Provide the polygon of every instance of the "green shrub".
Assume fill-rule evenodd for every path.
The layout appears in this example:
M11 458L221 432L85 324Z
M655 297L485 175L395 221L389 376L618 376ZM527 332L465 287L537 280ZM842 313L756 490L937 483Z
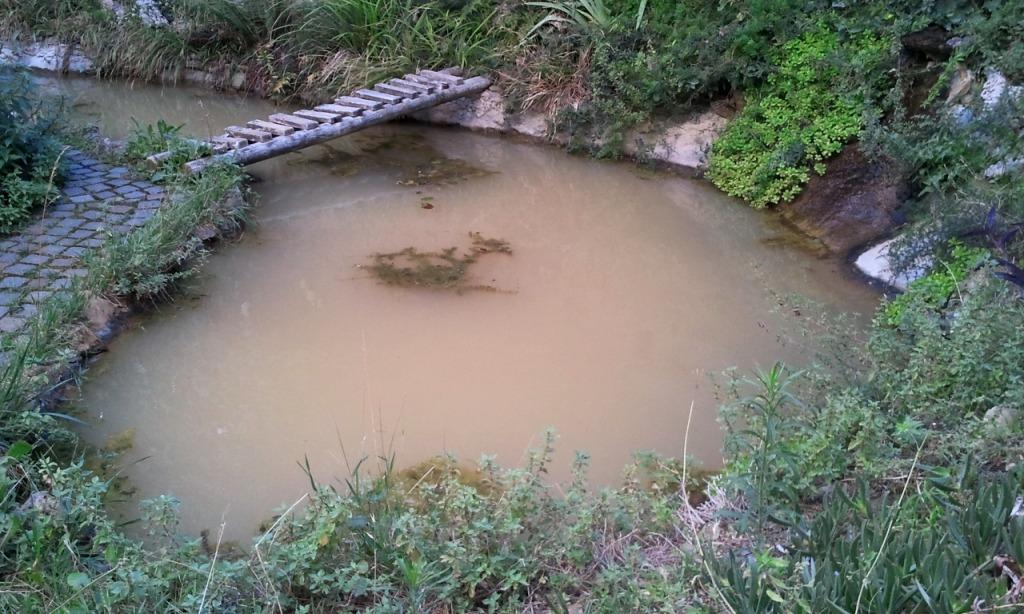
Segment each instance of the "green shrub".
M839 152L843 145L860 131L865 107L864 93L842 90L841 72L834 64L839 55L847 65L874 71L885 57L889 42L871 35L861 35L842 45L837 34L822 27L785 44L777 54L778 72L768 78L767 85L752 95L746 107L730 124L713 146L709 165L708 178L726 193L743 199L758 208L790 200L800 193L811 172L824 173L824 160Z
M987 249L975 247L970 247L956 240L949 242L949 256L941 260L925 275L911 282L908 286L906 292L896 298L885 303L881 311L884 322L891 326L899 325L908 306L912 303L924 308L939 309L956 292L969 274L991 258Z
M183 137L180 133L182 125L172 125L161 119L155 124L141 125L133 119L135 126L132 134L126 143L124 152L127 159L144 167L143 162L153 154L167 154L160 162L157 168L150 173L150 179L156 182L162 182L177 178L180 174L182 165L190 161L195 160L208 154L210 150L208 143L194 139Z
M58 131L57 114L32 97L28 80L22 73L0 68L0 233L11 232L27 219L33 210L50 202L60 195L55 183L61 179L60 146L56 137Z
M948 479L940 472L920 469L895 486L914 488L908 497L898 489L879 497L863 480L849 492L840 487L814 519L795 528L792 541L784 547L743 559L732 552L713 561L712 569L724 597L734 612L966 612L978 609L980 604L1009 610L1021 608L1016 563L1024 558L1024 518L1016 510L1022 491L1020 471L985 480L972 467L959 467L954 479Z

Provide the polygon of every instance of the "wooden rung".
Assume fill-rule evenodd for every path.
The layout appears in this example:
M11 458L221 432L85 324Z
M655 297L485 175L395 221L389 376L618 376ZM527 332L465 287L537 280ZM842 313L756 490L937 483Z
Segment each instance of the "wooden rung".
M260 130L235 126L228 126L225 130L229 135L245 139L251 142L268 142L273 136L271 133Z
M335 100L335 103L341 105L358 107L369 110L377 110L383 108L384 104L383 102L376 100L370 100L362 98L350 96L342 96Z
M336 123L344 119L341 115L334 113L328 113L320 111L308 110L300 110L293 113L295 115L307 119L315 120L321 123Z
M417 74L408 74L403 77L405 80L423 84L438 89L446 89L451 86L446 82L432 80Z
M289 125L266 121L257 119L247 122L247 126L251 128L263 130L271 133L276 136L286 136L294 133L295 128Z
M233 137L226 134L212 137L211 142L219 145L223 145L233 149L237 149L247 145L248 141L242 138Z
M315 107L316 111L339 114L345 116L357 116L362 115L364 109L362 108L352 106L333 104L326 104Z
M464 83L464 79L451 74L429 70L420 70L419 74L433 80L448 83L452 85L460 85Z
M300 130L306 130L316 128L319 124L319 122L289 114L278 113L270 115L269 119L273 122L290 126Z
M391 79L388 84L397 85L416 90L426 94L433 93L438 87L432 83L421 83L404 79Z
M360 97L372 100L377 100L389 104L393 104L401 101L403 97L384 93L373 90L361 89L354 93Z
M380 83L374 86L374 90L385 93L408 98L416 98L421 95L421 91L417 89L403 86L392 82Z

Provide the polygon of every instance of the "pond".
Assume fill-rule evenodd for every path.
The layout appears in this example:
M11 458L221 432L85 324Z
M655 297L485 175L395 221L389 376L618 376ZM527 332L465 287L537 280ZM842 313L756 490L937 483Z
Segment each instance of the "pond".
M878 296L836 260L816 257L772 217L724 196L702 181L568 155L558 149L453 129L396 123L251 167L260 201L243 239L220 248L182 296L118 338L88 371L81 391L82 435L92 444L131 439L122 464L134 494L117 509L126 520L137 515L137 501L167 492L182 500L182 530L192 533L227 522L226 536L244 540L274 508L291 503L309 488L304 463L322 483L343 479L359 458L393 455L401 467L447 452L470 464L486 453L505 466L516 466L549 426L559 434L552 480L565 479L574 450L589 452L594 485L615 485L636 449L680 455L689 406L695 404L689 450L706 467L720 466L722 434L717 422L715 390L709 374L804 359L793 344L781 343L799 324L776 313L779 295L800 294L837 311L871 313ZM98 123L106 135L125 136L136 117L144 123L163 118L201 136L273 111L268 102L182 88L66 80L48 82L72 99L76 113ZM373 275L375 255L455 249L458 257L471 253L474 237L498 240L509 248L478 253L457 283L424 286L382 282Z

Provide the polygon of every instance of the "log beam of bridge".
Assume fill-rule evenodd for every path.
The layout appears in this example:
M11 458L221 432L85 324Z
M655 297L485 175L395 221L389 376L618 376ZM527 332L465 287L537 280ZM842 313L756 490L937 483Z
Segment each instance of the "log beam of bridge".
M193 174L200 173L214 162L225 161L241 165L247 165L327 141L422 110L483 91L491 85L491 80L485 77L473 77L431 93L425 93L415 98L409 98L393 104L388 104L378 110L366 110L362 115L345 117L336 123L323 123L314 128L296 131L289 135L277 136L267 141L255 143L219 154L189 162L184 165L186 171Z

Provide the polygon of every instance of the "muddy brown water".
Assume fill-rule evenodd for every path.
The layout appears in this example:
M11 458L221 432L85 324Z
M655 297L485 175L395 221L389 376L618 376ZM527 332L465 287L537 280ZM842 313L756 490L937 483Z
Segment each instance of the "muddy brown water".
M636 449L680 455L689 405L695 403L690 451L709 468L721 464L721 435L710 373L768 365L778 359L801 362L800 352L778 339L794 332L795 323L774 314L775 294L797 293L839 310L869 313L877 302L876 293L843 271L842 263L809 255L770 218L718 193L706 183L568 155L556 149L462 131L403 124L388 126L252 167L260 199L253 225L239 242L220 248L182 297L116 340L87 373L79 406L89 426L81 428L85 439L101 447L110 437L134 429L123 469L136 494L118 508L125 518L136 516L138 500L169 492L182 501L182 529L192 533L227 522L226 536L244 540L274 508L295 501L309 486L298 464L308 458L315 476L326 483L347 476L346 461L393 453L401 467L447 451L468 462L492 453L503 466L516 466L549 426L559 434L553 480L566 477L573 450L589 452L595 485L615 485ZM131 129L130 117L186 123L185 131L202 136L219 127L268 114L270 103L185 88L66 81L50 85L72 97L78 114L98 122L104 132L118 137ZM515 252L482 257L470 270L469 281L503 290L459 292L381 285L360 268L372 255L414 246L424 251L469 246L469 232L507 240Z

